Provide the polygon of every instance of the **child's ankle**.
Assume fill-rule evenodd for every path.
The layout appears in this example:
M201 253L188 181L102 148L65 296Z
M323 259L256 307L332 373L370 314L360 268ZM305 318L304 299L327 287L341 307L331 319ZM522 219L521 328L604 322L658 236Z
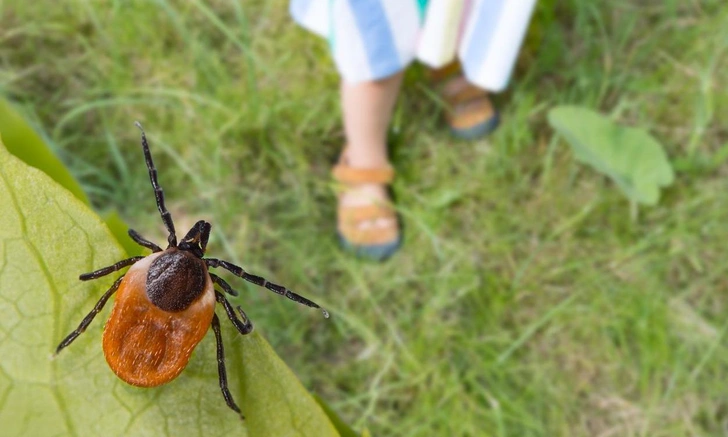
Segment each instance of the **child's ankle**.
M372 150L379 150L380 148L359 148L355 149L349 148L346 155L346 160L349 166L353 168L374 169L385 168L390 166L387 156L379 153L372 152ZM381 148L382 149L387 150L385 148Z

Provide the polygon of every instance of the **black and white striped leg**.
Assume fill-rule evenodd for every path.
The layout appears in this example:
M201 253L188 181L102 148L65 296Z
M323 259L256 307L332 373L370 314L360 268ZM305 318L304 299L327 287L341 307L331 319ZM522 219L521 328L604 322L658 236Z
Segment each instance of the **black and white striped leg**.
M225 292L233 296L238 296L239 294L238 292L231 287L228 283L218 276L214 274L210 273L209 274L213 283L220 285L224 292Z
M138 244L146 248L150 249L154 252L159 252L163 250L154 243L148 240L143 237L138 233L132 229L128 229L128 234L132 239L134 241Z
M217 355L219 379L219 383L223 396L228 407L238 413L243 420L244 418L240 409L235 402L229 390L225 365L224 348L222 340L219 318L214 313L211 325L215 335L217 346Z
M274 292L298 303L307 306L320 309L325 317L329 318L329 313L314 302L302 296L295 293L283 286L269 282L265 278L249 274L242 268L227 261L211 258L204 258L207 265L214 268L221 267L249 282L250 282Z
M242 320L238 319L233 307L223 294L216 290L215 291L216 299L218 303L222 304L226 312L228 317L238 331L243 335L249 334L253 329L253 324L239 305L237 308Z
M65 339L60 342L56 349L55 354L57 354L63 349L72 343L80 334L84 332L95 317L103 308L108 300L118 288L124 276L118 278L99 300L90 313L86 316L75 330L68 335Z
M141 132L142 146L145 157L146 165L147 165L151 183L153 187L158 208L165 226L169 233L168 238L169 247L177 247L177 241L173 221L170 213L165 206L164 194L162 189L158 182L157 171L154 165L145 133L139 121L134 123Z
M118 262L113 265L88 273L82 274L79 277L80 280L84 281L96 279L117 271L133 264L144 258L144 256L138 256L130 258Z

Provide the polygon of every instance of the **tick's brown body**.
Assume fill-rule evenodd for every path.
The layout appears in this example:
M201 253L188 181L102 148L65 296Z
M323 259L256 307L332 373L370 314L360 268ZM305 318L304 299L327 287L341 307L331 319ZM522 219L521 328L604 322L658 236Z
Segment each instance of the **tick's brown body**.
M107 362L115 374L127 383L142 387L152 387L164 384L176 378L186 366L194 349L211 327L216 338L219 382L224 399L230 408L241 414L228 388L223 345L219 320L214 310L216 301L222 305L227 316L239 332L244 335L252 331L253 325L238 305L237 309L241 319L223 293L239 295L225 280L209 272L209 268L222 268L241 278L309 307L320 308L318 304L265 279L248 273L240 267L223 260L204 257L212 225L203 220L198 221L178 244L171 215L165 206L163 192L157 181L157 174L145 135L142 130L142 147L159 211L168 233L168 246L165 251L130 228L129 236L138 244L153 251L151 255L133 257L104 268L80 276L81 281L92 280L131 266L127 273L116 281L79 325L56 347L56 354L72 343L90 324L113 294L118 293L111 314L104 328L103 349ZM223 291L215 290L214 283ZM328 313L322 309L324 316L328 318Z
M110 367L118 377L130 384L142 387L154 387L170 381L178 376L187 365L192 352L208 331L212 321L216 301L213 284L203 261L197 260L204 272L201 290L190 290L187 286L190 282L168 281L166 292L171 296L184 297L192 293L198 294L186 307L174 312L165 311L153 303L147 286L150 266L161 257L171 258L180 250L172 248L151 255L134 264L125 275L118 289L111 314L105 326L103 336L103 351ZM172 263L167 269L172 270L177 266Z

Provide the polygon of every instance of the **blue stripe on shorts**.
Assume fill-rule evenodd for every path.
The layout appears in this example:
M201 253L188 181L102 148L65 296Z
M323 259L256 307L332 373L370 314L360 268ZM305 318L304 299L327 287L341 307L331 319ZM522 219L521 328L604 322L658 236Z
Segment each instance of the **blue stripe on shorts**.
M384 8L378 0L349 0L349 4L356 21L362 39L365 43L365 49L373 80L385 78L403 69L402 63L397 52L394 38Z

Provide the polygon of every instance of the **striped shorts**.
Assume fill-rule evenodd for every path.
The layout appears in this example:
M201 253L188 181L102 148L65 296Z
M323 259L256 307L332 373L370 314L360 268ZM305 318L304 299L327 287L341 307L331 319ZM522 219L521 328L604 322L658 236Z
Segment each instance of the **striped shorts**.
M334 61L343 79L349 83L382 79L399 72L416 59L434 68L441 67L456 59L460 61L465 75L470 82L490 91L500 91L507 85L536 0L291 0L290 10L294 20L304 27L328 39Z

